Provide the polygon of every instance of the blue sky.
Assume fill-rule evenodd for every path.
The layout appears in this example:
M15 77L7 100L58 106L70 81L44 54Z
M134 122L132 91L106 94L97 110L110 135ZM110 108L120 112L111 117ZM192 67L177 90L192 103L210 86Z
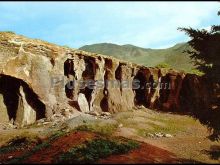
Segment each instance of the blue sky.
M149 48L166 48L175 45L176 43L188 41L189 39L184 33L177 30L178 27L188 27L209 29L211 25L220 24L220 17L217 16L217 11L220 10L220 2L210 2L205 2L0 2L0 31L12 31L33 38L43 39L44 40L61 45L67 45L76 48L86 45L103 42L121 44L131 44L142 47Z

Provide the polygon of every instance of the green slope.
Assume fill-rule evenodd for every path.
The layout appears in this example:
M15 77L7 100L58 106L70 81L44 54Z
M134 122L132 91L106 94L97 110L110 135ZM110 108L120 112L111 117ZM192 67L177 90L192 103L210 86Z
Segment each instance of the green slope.
M183 43L177 44L175 46L165 49L148 49L135 46L131 45L119 45L108 43L99 43L101 44L86 45L78 49L86 51L103 54L115 57L121 59L144 65L147 66L155 66L159 64L164 63L168 64L172 68L185 71L190 72L194 67L188 54L183 51L191 49L187 43Z

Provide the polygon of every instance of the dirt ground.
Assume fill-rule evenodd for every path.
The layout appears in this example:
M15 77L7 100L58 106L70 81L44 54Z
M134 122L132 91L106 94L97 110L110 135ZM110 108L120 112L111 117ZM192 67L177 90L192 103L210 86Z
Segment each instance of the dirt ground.
M116 155L112 155L104 159L99 160L98 163L121 163L180 163L220 163L220 142L213 142L207 139L209 133L206 127L202 125L197 121L188 116L158 112L146 109L139 110L119 113L114 115L112 119L108 121L108 127L112 121L115 125L116 121L118 124L116 129L111 129L111 135L116 137L120 136L139 141L141 144L140 148L133 150L126 154ZM50 146L36 152L27 157L24 161L24 163L51 163L54 157L56 157L62 153L66 152L71 148L88 140L96 138L97 134L93 132L87 131L71 132L68 135L62 136L52 142ZM16 135L28 134L37 135L44 139L53 131L48 127L32 128L14 131L6 130L0 130L1 136L0 135L1 142L0 146L10 138ZM24 147L23 150L8 152L9 153L0 154L0 163L7 161L13 158L20 157L29 151L29 148ZM159 132L166 133L171 135L171 137L154 137L148 136L149 133L153 134ZM103 121L98 121L100 126ZM101 128L105 130L105 127Z
M135 111L128 115L128 112L125 113L123 112L116 115L115 118L119 118L119 116L125 120L119 120L126 125L123 127L118 129L114 134L116 136L121 136L147 143L175 154L178 158L193 161L191 162L212 163L220 163L220 143L216 141L214 142L209 140L207 137L209 133L206 127L202 125L197 121L190 117L185 115L172 114L157 112L150 110L138 110L140 111ZM147 132L159 132L170 133L173 137L170 138L162 137L159 138L144 136L142 134L138 133L138 129L143 129L143 127L146 128ZM140 120L139 116L144 116L149 119L154 121L154 128L157 124L161 127L157 127L152 131L149 127L149 124L146 123L146 120ZM137 117L139 120L137 123L133 123L134 120L135 122ZM127 121L129 121L134 124L127 124ZM167 129L163 129L164 126ZM168 123L164 121L169 121ZM152 126L151 122L150 126ZM212 154L218 155L216 156Z

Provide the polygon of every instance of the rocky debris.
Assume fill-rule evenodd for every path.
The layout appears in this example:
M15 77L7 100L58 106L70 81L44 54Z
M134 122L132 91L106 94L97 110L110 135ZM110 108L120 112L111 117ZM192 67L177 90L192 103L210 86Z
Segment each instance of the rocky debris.
M96 111L88 111L90 112L85 112L85 114L88 114L94 116L100 116L100 113Z
M61 115L62 115L67 118L71 118L72 116L72 111L71 113L70 109L64 109L61 111Z
M99 115L104 116L111 116L111 113L107 112L101 112L101 114Z
M90 115L95 116L96 119L100 118L103 119L110 119L112 117L111 113L107 112L100 112L100 113L96 111L88 111L90 112L86 112L85 114L89 114Z
M159 133L147 133L146 137L147 136L148 136L152 138L162 138L160 137L172 138L173 136L173 135L165 133L157 132Z
M51 123L52 122L43 122L43 125L47 125Z
M145 107L143 105L139 106L141 105L137 106L136 107L137 111L139 109L145 109Z
M53 122L65 121L66 117L61 114L55 114L51 116L50 121Z
M150 133L147 133L146 136L153 138L154 138L154 134Z
M18 128L17 125L16 125L9 123L0 123L0 130L4 130L17 129Z
M111 113L107 112L101 112L100 116L98 117L105 119L110 119L112 117Z
M124 127L122 126L124 125L120 123L118 126L120 128Z
M37 125L39 123L44 123L46 120L46 118L42 118L42 119L36 121Z
M170 134L165 134L165 137L170 138L172 138L174 136Z
M8 159L12 159L14 157L12 156L8 156Z

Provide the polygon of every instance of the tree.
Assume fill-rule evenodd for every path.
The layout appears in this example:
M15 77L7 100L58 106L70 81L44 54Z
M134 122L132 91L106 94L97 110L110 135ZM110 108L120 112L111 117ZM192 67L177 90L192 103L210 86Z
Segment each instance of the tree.
M214 140L218 140L220 137L220 81L220 25L213 25L210 31L203 29L201 30L189 28L177 28L181 31L184 31L188 35L189 35L191 39L188 43L192 48L192 51L187 51L190 55L194 62L195 62L196 68L204 73L204 77L207 81L211 91L211 102L208 108L202 109L195 112L193 116L199 119L201 123L207 125L212 132L210 139ZM220 10L218 14L220 17ZM201 113L203 115L201 118Z

